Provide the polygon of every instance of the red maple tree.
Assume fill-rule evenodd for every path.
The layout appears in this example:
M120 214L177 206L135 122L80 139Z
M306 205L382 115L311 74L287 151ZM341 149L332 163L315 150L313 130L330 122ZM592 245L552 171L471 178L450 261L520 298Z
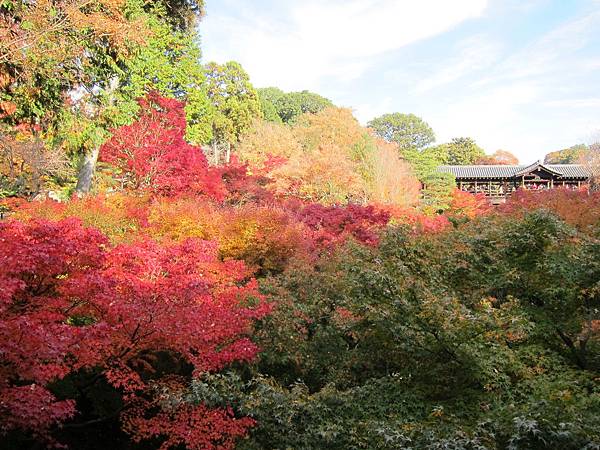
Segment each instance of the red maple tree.
M243 434L254 422L248 418L236 418L230 410L210 410L205 406L161 401L162 395L177 386L184 386L190 375L219 369L234 361L249 361L258 350L249 338L253 320L264 316L271 309L258 292L255 280L247 281L247 268L239 261L220 262L215 242L190 239L172 246L162 246L150 240L109 248L106 239L99 231L84 227L75 218L57 222L39 220L26 223L11 221L0 223L0 261L3 267L0 277L0 373L0 430L6 432L15 429L25 430L40 438L49 438L54 427L76 418L78 406L74 398L58 398L52 384L78 374L87 376L87 385L102 381L121 396L122 407L115 413L121 417L123 428L137 440L160 436L164 438L164 448L183 443L190 448L211 448L209 442L220 442L221 448L230 448L235 438ZM181 431L180 421L202 425ZM156 362L163 359L159 370Z
M202 148L188 144L185 140L186 121L184 103L177 100L163 97L154 91L146 97L138 100L141 109L139 117L132 125L123 126L113 131L113 136L101 148L100 159L116 166L120 171L120 180L124 187L131 189L143 189L170 196L182 193L202 194L221 200L225 192L219 171L209 167Z

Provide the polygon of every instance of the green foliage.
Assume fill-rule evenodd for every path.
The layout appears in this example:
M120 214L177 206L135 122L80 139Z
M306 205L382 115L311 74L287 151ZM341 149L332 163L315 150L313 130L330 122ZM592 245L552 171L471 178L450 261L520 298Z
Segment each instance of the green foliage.
M452 192L456 187L455 177L452 174L446 173L431 172L423 177L422 202L422 206L424 210L431 213L435 213L443 211L449 208L452 197Z
M84 155L95 149L110 136L109 130L131 122L138 112L137 99L153 89L165 96L187 101L188 138L198 144L212 139L212 107L206 94L204 72L199 60L200 52L195 25L203 11L204 1L145 2L140 0L97 0L93 2L68 2L54 7L48 2L21 2L12 14L23 19L30 18L32 29L22 31L24 43L30 41L28 53L12 52L6 64L8 77L0 77L0 103L15 109L10 115L0 114L2 121L11 125L34 124L39 135L54 149L60 149L69 156L74 170ZM65 19L57 22L57 17L66 15Z
M257 93L259 97L260 104L264 119L269 122L282 123L282 120L278 113L277 109L275 105L278 100L286 94L278 88L274 87L270 87L268 88L261 88L257 89Z
M368 123L368 127L372 128L378 136L389 142L394 142L398 144L401 151L407 149L421 149L435 141L435 134L429 125L420 118L412 114L393 113L389 114L385 114L372 120Z
M444 164L455 165L468 165L475 164L480 159L484 157L485 153L483 149L477 145L473 139L468 137L461 137L459 138L455 138L449 143L439 145L435 151L442 159Z
M206 92L204 70L200 63L200 50L197 43L199 37L193 32L173 31L166 23L151 17L149 23L152 35L146 44L137 49L134 57L126 61L121 76L121 88L118 92L117 100L107 113L113 117L114 126L119 126L132 121L132 113L137 113L137 99L143 97L148 91L153 90L164 96L185 100L188 125L187 138L196 143L208 142L212 136L210 121L211 107Z
M222 142L237 142L240 136L250 128L254 119L262 117L262 113L258 96L247 75L239 63L232 61L221 65L214 63L209 63L205 66L206 86L207 95L214 109L214 113L212 121L213 133L213 139Z
M545 156L544 163L549 164L577 164L582 163L585 156L589 151L589 147L585 144L578 144L568 148L556 151L549 153Z
M429 147L420 151L413 148L408 148L401 151L401 157L411 164L416 176L422 181L428 178L431 174L435 173L438 166L444 164L446 160L446 154L440 151L440 146L435 147Z
M522 216L491 215L437 235L415 236L403 228L390 229L378 249L370 249L352 244L313 266L298 262L278 278L263 282L263 291L279 305L272 315L264 319L256 333L263 352L253 372L204 377L195 384L188 401L235 405L237 412L255 417L257 425L240 449L333 448L410 448L513 449L596 448L599 444L600 390L598 385L600 338L597 327L599 313L600 246L596 240L580 234L548 211L540 210Z
M294 124L301 115L305 113L310 113L315 114L328 107L333 106L331 101L317 94L304 90L305 91L285 93L278 88L273 87L258 89L258 93L261 103L261 108L264 114L265 120L290 124Z

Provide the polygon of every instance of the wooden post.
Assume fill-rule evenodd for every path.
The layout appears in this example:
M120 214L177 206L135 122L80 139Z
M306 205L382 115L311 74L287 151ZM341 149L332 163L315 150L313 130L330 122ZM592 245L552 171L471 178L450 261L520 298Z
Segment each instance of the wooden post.
M476 194L477 192L478 184L476 180L475 179L474 186L474 190Z

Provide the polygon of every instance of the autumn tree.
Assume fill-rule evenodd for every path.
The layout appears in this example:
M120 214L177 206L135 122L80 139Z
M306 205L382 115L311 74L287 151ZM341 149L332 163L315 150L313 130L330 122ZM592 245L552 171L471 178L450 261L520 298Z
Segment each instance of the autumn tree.
M85 79L86 72L100 52L120 58L126 56L133 44L143 42L147 29L139 17L129 18L124 11L126 1L120 0L110 1L96 0L92 1L70 0L58 3L47 1L32 2L18 1L2 2L0 19L0 63L2 68L3 80L1 87L3 100L12 102L16 107L13 113L3 119L11 123L30 122L49 126L65 100L61 97L80 80Z
M21 431L38 440L50 442L57 427L80 429L107 421L120 422L122 430L136 442L151 438L165 449L182 445L191 449L228 448L254 423L251 419L236 417L231 409L198 405L193 407L181 401L179 394L185 387L190 375L217 370L235 361L249 361L258 349L247 337L254 319L264 316L270 309L258 293L256 282L246 282L247 272L241 262L219 262L215 243L191 239L174 246L160 246L150 241L108 249L105 237L96 230L84 228L76 219L58 222L36 221L28 223L0 222L0 257L5 265L0 278L4 287L0 295L0 344L1 352L0 389L2 396L0 420L2 433Z
M241 161L249 163L254 168L263 168L268 164L269 160L276 159L281 162L302 151L302 145L295 135L293 128L277 122L262 120L255 120L251 128L245 133L241 135L240 141L236 147L236 154Z
M595 142L589 146L587 150L583 155L580 161L588 171L590 175L590 185L592 190L596 191L600 190L600 142Z
M580 144L574 145L568 148L548 153L544 159L544 163L549 164L576 164L581 162L588 150L588 146L584 143Z
M375 140L376 149L370 156L371 160L368 170L364 173L369 183L369 200L376 203L389 204L406 207L415 205L419 202L421 185L418 180L410 164L399 156L396 145L378 140Z
M348 109L329 107L315 113L308 112L302 115L291 126L269 122L256 122L251 130L243 135L236 151L242 161L249 163L253 170L265 170L273 180L272 186L279 195L291 195L328 204L354 202L363 203L369 201L402 205L413 205L418 197L418 184L410 167L400 159L396 144L391 144L372 136L361 126Z
M78 88L85 93L62 119L65 124L77 124L70 127L63 126L66 141L76 148L89 140L94 146L87 151L81 167L76 191L83 193L89 191L99 146L108 136L105 130L129 123L134 119L138 111L137 99L153 89L164 96L186 101L187 138L194 143L208 142L212 138L211 107L204 86L205 79L200 60L201 55L195 25L202 10L202 3L193 2L185 3L167 3L157 2L152 4L139 5L137 13L142 17L149 34L143 45L136 46L128 57L111 66L94 65L92 82ZM91 115L85 113L91 109L96 112Z
M0 50L3 75L0 79L0 120L12 125L23 123L35 125L38 135L52 146L62 148L81 168L76 189L80 194L90 190L99 147L108 136L108 130L132 121L137 111L136 99L153 88L168 96L189 99L190 134L196 139L209 139L210 129L204 116L208 106L206 95L201 93L203 77L199 60L199 50L193 36L195 25L203 10L203 1L177 2L107 1L88 1L71 0L63 2L32 2L14 1L2 6L0 33L4 33Z
M42 140L27 133L15 132L4 126L0 131L0 197L9 196L20 196L32 198L39 194L44 183L52 179L59 181L68 176L69 166L67 158L60 150L49 147Z
M490 155L486 155L479 158L473 164L488 165L517 165L519 162L518 158L509 151L502 150L498 150Z
M209 168L204 154L201 148L188 144L184 139L186 127L184 104L176 100L162 97L157 93L151 93L148 97L139 100L141 112L139 119L131 125L126 125L114 130L113 135L101 148L101 159L112 164L119 169L118 177L123 187L136 190L147 190L165 195L176 195L186 193L204 194L220 199L224 189L218 172Z

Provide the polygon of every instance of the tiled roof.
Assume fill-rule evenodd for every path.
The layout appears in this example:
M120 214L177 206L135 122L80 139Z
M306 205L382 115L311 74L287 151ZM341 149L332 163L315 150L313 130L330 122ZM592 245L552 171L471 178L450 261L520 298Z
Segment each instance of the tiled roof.
M535 169L539 166L543 168L546 168L560 176L566 178L580 178L582 179L589 178L590 175L583 165L569 164L545 164L536 163L529 165L467 165L463 166L455 165L438 166L438 172L451 173L457 178L483 178L487 179L494 178L512 178Z

